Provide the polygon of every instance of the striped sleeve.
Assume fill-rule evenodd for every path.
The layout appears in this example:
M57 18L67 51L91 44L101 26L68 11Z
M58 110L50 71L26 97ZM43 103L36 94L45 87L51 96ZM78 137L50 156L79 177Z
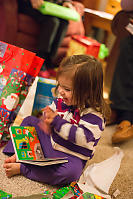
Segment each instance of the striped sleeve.
M93 150L94 146L96 146L99 139L100 139L102 131L104 130L104 122L102 118L94 114L90 113L86 114L81 117L78 125L69 123L68 121L63 119L59 116L56 116L53 121L51 125L54 127L55 133L57 133L59 136L68 141L75 144L76 145L81 146L90 150Z

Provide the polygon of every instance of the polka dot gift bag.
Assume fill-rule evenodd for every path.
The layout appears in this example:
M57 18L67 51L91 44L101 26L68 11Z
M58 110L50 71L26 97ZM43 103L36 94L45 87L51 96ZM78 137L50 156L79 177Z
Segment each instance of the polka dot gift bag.
M38 74L44 61L42 58L36 56L36 54L34 53L19 47L3 42L0 41L0 147L5 144L10 137L8 129L15 119L28 93L29 88L32 84L35 78Z

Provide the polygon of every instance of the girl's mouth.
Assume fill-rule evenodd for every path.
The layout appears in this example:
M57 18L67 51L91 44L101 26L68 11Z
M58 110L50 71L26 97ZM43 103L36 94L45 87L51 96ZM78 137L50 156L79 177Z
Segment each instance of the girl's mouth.
M63 101L66 102L68 101L67 98L63 98Z

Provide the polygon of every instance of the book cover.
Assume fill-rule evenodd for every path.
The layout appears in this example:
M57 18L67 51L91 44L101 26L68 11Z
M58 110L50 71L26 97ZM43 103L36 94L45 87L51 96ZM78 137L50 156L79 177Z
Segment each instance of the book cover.
M61 158L45 158L39 141L35 127L25 126L11 126L10 129L11 138L13 143L14 148L17 160L17 162L21 162L25 163L32 164L40 166L44 166L49 165L63 163L69 161L65 158L67 157Z
M56 80L44 78L39 77L38 79L36 91L34 101L32 112L32 115L37 116L40 114L41 114L41 109L49 105L53 102L54 98L54 94L53 93L56 86Z

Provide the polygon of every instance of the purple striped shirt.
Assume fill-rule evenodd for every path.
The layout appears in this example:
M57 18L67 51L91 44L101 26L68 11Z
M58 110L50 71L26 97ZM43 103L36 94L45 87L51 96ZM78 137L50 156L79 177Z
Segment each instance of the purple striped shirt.
M101 136L102 131L104 130L105 124L102 115L91 108L86 109L80 114L79 110L75 109L75 111L72 106L70 107L63 103L61 98L57 98L50 106L53 110L57 110L57 111L59 115L55 117L51 125L53 130L52 136L53 142L53 147L57 150L59 150L76 156L80 158L85 160L90 159L92 158L94 154L95 148Z

